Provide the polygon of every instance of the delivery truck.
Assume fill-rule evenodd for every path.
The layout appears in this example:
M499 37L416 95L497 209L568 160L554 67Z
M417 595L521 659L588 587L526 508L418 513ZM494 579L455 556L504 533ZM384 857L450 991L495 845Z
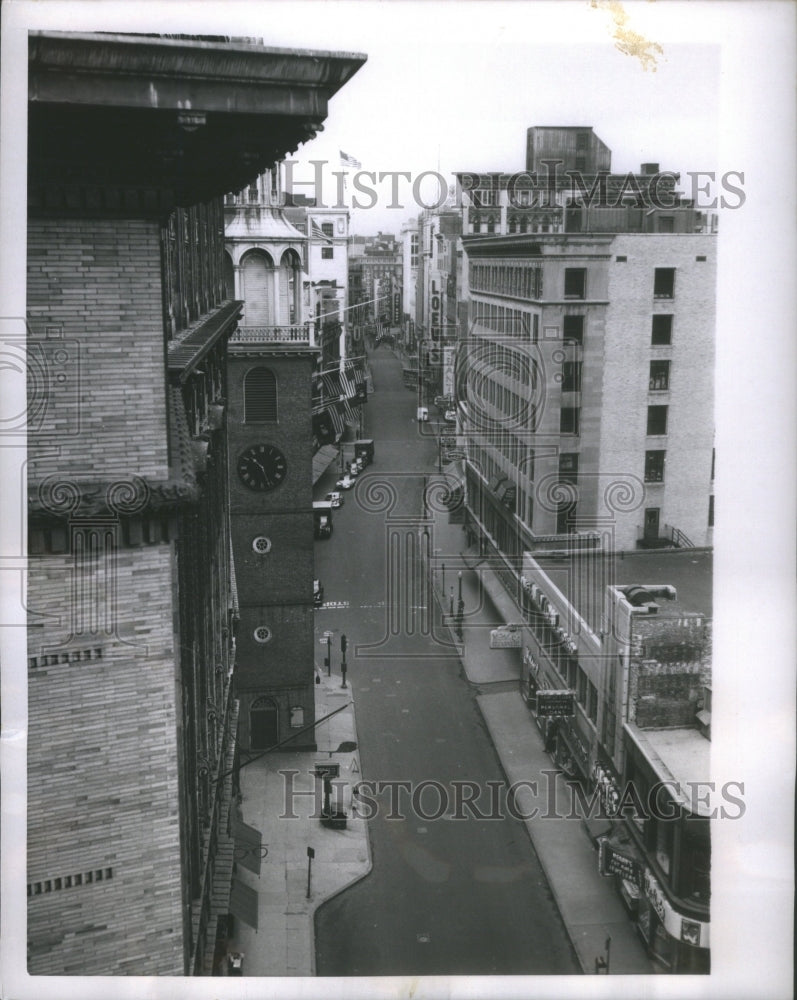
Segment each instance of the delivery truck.
M354 448L355 459L361 459L364 467L372 463L374 459L374 443L373 439L360 439L355 441Z
M328 501L317 501L313 503L314 523L314 537L317 539L328 539L332 533L332 503Z

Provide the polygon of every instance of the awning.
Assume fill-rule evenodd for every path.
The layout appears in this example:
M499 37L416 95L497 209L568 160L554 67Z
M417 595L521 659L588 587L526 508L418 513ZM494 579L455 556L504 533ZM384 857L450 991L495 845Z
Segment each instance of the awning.
M484 590L488 594L498 613L503 624L511 624L522 623L524 619L520 610L507 592L497 575L489 568L482 566L478 566L477 571L481 579Z
M313 484L315 484L328 467L338 456L339 452L338 448L332 445L324 445L317 451L313 457Z

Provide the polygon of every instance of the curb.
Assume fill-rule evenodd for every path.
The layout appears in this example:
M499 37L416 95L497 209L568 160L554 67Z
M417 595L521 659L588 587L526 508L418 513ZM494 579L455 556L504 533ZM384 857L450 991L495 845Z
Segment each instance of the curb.
M365 839L367 854L367 870L360 874L353 876L348 882L336 889L327 896L314 902L307 914L309 924L310 956L310 975L316 977L315 917L319 908L345 891L369 875L373 868L373 859L370 832L367 820L364 820L366 835ZM353 690L350 696L351 701L352 725L355 737L358 737L356 725L356 713L354 703ZM359 737L356 741L359 750Z

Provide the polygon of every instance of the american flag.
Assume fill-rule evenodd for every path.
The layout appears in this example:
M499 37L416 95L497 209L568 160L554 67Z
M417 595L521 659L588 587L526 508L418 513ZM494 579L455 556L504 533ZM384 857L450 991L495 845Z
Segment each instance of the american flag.
M340 161L343 166L349 166L357 169L361 168L361 164L358 160L341 150L340 153Z

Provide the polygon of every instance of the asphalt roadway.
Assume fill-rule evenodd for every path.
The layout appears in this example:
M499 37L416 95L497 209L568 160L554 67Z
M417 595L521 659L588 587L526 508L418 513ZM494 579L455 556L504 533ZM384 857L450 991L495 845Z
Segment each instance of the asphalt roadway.
M410 536L416 535L423 506L424 474L436 470L437 448L433 435L420 433L415 418L416 396L401 383L401 363L386 346L370 353L374 390L366 407L365 435L375 440L375 459L348 493L343 507L335 511L333 537L316 543L316 574L325 586L325 606L317 611L317 630L333 630L332 672L340 675L340 633L347 635L347 680L355 695L361 774L365 784L360 807L374 814L369 822L374 869L365 879L323 905L316 914L316 971L319 976L574 974L581 972L523 823L510 815L499 793L505 777L475 700L478 689L468 682L435 614L430 618L424 575ZM316 497L333 488L338 471L331 467L316 485ZM479 820L461 802L474 797L479 813L499 817ZM383 784L381 794L375 782L409 782L410 789ZM323 664L323 647L318 644L317 664ZM463 819L449 819L458 807Z

